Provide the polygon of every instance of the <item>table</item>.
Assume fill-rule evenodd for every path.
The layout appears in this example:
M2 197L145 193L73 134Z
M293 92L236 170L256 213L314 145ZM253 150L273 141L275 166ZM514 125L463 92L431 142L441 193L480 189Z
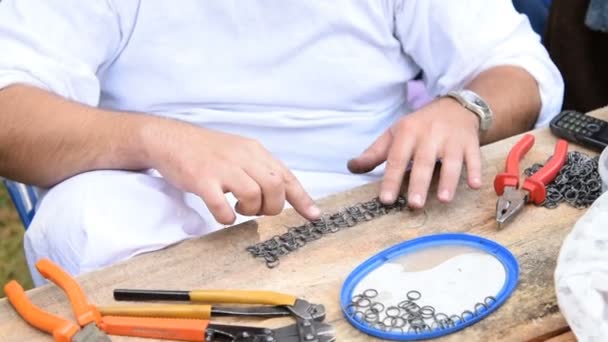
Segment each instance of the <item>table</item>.
M244 250L247 246L283 232L286 226L301 224L303 220L291 209L278 216L262 218L231 227L198 239L187 241L163 250L138 256L128 261L78 277L91 302L100 305L113 304L112 293L113 288L151 288L174 289L216 288L227 289L264 289L289 293L326 306L328 322L335 326L338 341L370 341L374 339L355 330L344 320L339 307L339 291L347 275L359 264L379 251L400 242L420 236L441 232L465 232L489 238L509 248L519 261L521 272L517 289L506 303L486 319L457 333L444 337L445 341L503 340L508 341L540 340L569 341L574 339L558 308L554 288L553 275L559 250L564 239L576 221L585 211L563 205L553 210L528 205L504 230L496 230L495 215L496 196L492 184L495 174L503 169L507 152L519 137L514 137L482 147L484 187L477 191L469 190L463 177L455 202L449 205L439 203L434 197L427 205L426 215L408 210L378 218L313 242L282 259L279 268L269 269L258 259L253 258ZM6 300L0 301L0 341L49 341L50 337L25 324ZM373 183L320 200L321 209L329 212L376 197L379 184ZM38 306L66 317L71 317L71 310L62 291L51 285L28 291L28 295ZM536 144L521 163L525 168L535 162L544 162L553 150L555 139L546 128L534 131ZM591 114L608 120L608 107ZM593 153L571 143L570 149ZM115 340L136 341L140 339L114 337ZM282 326L275 320L267 324Z

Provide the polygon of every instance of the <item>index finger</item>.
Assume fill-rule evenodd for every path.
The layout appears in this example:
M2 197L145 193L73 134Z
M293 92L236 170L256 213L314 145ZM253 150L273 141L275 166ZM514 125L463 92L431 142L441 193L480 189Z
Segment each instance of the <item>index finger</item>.
M321 212L312 199L304 189L293 173L288 169L284 167L283 175L285 186L285 193L286 199L300 215L309 220L315 220L320 218Z

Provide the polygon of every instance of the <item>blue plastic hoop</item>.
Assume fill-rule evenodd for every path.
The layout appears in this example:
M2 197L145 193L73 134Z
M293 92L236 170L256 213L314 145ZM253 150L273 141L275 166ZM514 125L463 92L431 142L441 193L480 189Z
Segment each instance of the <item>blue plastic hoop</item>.
M344 282L341 292L340 299L343 315L356 328L370 335L384 339L403 341L412 340L429 339L447 335L471 325L481 320L493 312L505 302L516 288L519 275L519 267L516 259L510 251L497 243L487 239L473 235L461 233L444 233L425 236L397 244L373 256L354 269ZM491 254L501 262L505 269L506 277L504 285L495 297L496 301L485 310L471 318L461 322L455 326L435 331L416 333L389 332L373 328L358 321L348 314L347 308L350 303L356 285L372 271L390 260L415 251L435 246L445 246L448 245L465 245Z

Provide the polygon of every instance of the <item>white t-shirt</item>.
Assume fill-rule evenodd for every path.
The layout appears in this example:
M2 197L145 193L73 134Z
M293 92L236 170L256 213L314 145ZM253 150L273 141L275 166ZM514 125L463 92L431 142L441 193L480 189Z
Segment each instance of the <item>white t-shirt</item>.
M357 155L396 120L410 111L406 99L406 83L422 71L427 88L433 97L461 87L482 71L496 65L517 65L531 73L540 85L542 108L537 125L544 125L562 106L563 80L525 17L516 13L510 0L331 0L274 0L179 0L2 0L0 4L0 88L19 82L41 87L76 101L109 109L136 111L180 119L206 127L255 138L296 172L315 198L374 179L381 170L369 176L350 175L346 168L347 160Z

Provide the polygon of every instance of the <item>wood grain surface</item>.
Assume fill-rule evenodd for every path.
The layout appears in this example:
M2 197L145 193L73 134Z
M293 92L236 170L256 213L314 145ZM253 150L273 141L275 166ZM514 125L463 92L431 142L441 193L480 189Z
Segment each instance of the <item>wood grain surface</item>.
M265 289L293 294L312 302L325 304L327 311L326 321L334 325L338 341L372 341L376 339L357 331L343 318L339 305L339 292L347 275L364 260L390 246L420 236L442 232L464 232L485 237L504 245L518 258L521 272L518 287L508 301L495 312L475 325L443 338L447 341L517 341L549 339L561 335L567 332L567 324L559 311L554 290L553 274L562 242L584 210L575 209L563 204L554 210L528 205L504 230L497 230L495 219L496 196L492 185L495 174L503 169L506 155L518 136L482 147L484 187L476 192L468 189L462 179L455 202L446 206L431 198L425 213L408 211L388 215L320 239L281 259L281 263L276 269L269 269L259 260L254 259L244 250L247 246L283 232L286 226L301 224L302 220L293 210L287 210L277 217L267 217L237 225L198 239L187 241L163 250L138 256L128 261L78 277L91 302L100 305L113 305L112 290L116 288L181 289ZM19 317L6 300L0 301L0 341L48 341L51 337L30 327ZM28 291L28 295L36 305L67 318L74 318L63 291L48 285ZM318 201L323 210L331 211L376 197L378 184L374 183L350 190ZM521 164L522 169L536 162L544 162L552 153L556 140L547 129L535 130L536 142ZM286 320L247 321L265 326L282 326ZM608 109L602 109L592 114L608 120ZM112 337L117 341L139 341L135 338ZM593 153L571 143L569 149Z
M577 341L576 336L570 331L568 331L564 333L549 339L547 342L575 342Z

